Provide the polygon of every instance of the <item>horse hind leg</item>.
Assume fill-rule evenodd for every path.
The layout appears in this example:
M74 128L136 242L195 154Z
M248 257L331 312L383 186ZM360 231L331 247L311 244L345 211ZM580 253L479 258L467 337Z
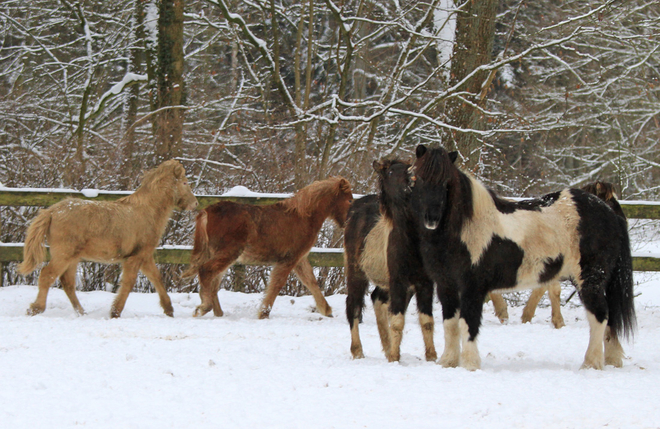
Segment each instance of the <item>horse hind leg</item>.
M601 281L593 281L604 276L600 273L596 273L591 275L583 273L583 278L587 278L594 277L595 279L589 282L585 282L578 287L579 293L587 313L587 317L590 327L590 334L589 343L581 369L593 368L594 369L602 370L605 363L604 350L604 346L608 314L608 308L603 288L598 285L605 283Z
M46 307L46 302L49 289L58 277L60 277L66 270L69 264L61 259L53 258L41 271L38 281L38 293L37 297L27 310L27 315L33 316L44 312Z
M605 335L604 339L605 345L605 365L611 365L619 368L623 366L623 362L624 352L622 347L616 335L612 333L610 328L608 325L605 331Z
M268 286L258 314L259 319L264 319L268 318L275 300L280 291L286 283L287 278L294 266L290 264L280 264L275 265L271 273Z
M111 307L110 316L112 318L119 318L124 308L128 296L133 288L137 278L138 271L142 261L137 256L126 260L123 264L123 269L121 279L121 285L116 297Z
M490 292L489 296L493 304L496 317L499 319L502 324L507 324L509 317L508 313L507 304L501 294L493 292Z
M165 314L170 317L173 317L173 309L171 301L163 284L161 274L154 262L153 257L143 263L140 269L154 286L159 296L161 306Z
M315 300L317 311L321 314L328 317L332 317L332 309L328 303L318 285L318 283L315 277L310 263L306 256L304 257L293 270L298 278L312 294Z
M364 296L368 288L369 282L365 274L360 269L353 266L348 261L346 271L347 294L346 301L346 314L351 334L351 344L350 349L353 359L359 359L364 358L363 350L359 332L359 325L364 307Z
M377 286L371 294L371 298L376 318L379 335L381 341L382 349L388 361L392 361L391 356L391 343L389 323L388 319L389 317L389 292L386 290Z
M221 317L225 315L222 309L219 301L218 294L223 275L222 274L215 277L212 284L213 290L212 297L212 306L213 312L215 317Z
M533 318L535 314L536 309L541 299L545 293L548 288L543 286L533 289L533 290L524 308L523 313L521 319L522 323L529 323Z
M60 276L60 280L63 288L73 307L79 315L84 315L85 312L78 299L76 293L75 281L76 277L77 266L78 262L74 261L75 262L71 263L64 273Z
M231 248L227 246L221 251L217 251L212 259L202 264L198 271L198 277L200 285L199 294L201 302L199 306L193 311L193 317L200 317L213 310L215 316L220 317L224 314L222 311L217 295L220 283L226 271L239 257L243 250L241 246L236 245Z
M565 326L565 323L561 311L561 282L556 282L548 287L548 295L550 299L551 305L551 310L552 314L551 318L554 328L559 329Z

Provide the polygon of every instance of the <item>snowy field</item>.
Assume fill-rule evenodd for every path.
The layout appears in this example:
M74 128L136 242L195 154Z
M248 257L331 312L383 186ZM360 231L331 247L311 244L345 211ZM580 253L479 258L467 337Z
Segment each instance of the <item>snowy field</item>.
M78 293L88 314L77 318L62 290L51 289L46 313L31 318L24 313L37 294L35 286L9 286L0 289L0 428L399 428L659 428L660 420L660 280L647 279L637 290L638 332L632 345L623 343L627 356L622 369L608 367L603 371L579 370L587 345L588 327L582 308L570 302L562 309L568 326L556 331L550 326L550 308L539 308L532 324L520 324L521 307L511 308L509 325L500 325L488 304L484 308L484 322L479 341L483 361L482 370L446 369L423 360L423 345L413 303L408 315L400 363L388 363L381 352L373 311L368 306L361 331L366 359L351 360L349 330L343 313L345 295L329 296L336 317L325 319L312 311L312 297L278 297L269 321L255 318L261 295L220 291L225 317L193 319L191 315L200 298L195 294L171 294L176 318L163 316L155 294L131 293L121 319L109 320L108 314L113 295L107 292ZM442 329L438 322L435 338L439 351L443 346ZM439 323L440 308L436 305L436 319Z

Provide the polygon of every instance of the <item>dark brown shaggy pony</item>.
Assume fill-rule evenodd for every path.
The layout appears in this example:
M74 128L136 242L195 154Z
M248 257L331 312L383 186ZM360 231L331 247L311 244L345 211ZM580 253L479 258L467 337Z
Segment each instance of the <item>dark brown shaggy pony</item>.
M545 285L533 290L524 308L521 319L522 323L527 323L531 321L535 314L536 307L547 290L551 305L551 318L553 326L558 329L566 325L561 313L561 302L560 298L561 290L561 282L555 282L550 284ZM608 182L597 181L584 186L583 190L595 195L605 202L616 214L626 220L626 217L619 203L618 203L614 185ZM508 313L506 303L500 293L491 293L490 297L493 303L496 315L503 324L508 319Z
M40 211L28 228L24 251L24 260L18 267L19 274L27 274L35 270L46 258L45 241L50 245L51 260L43 269L39 277L37 298L27 311L29 316L44 312L49 288L59 277L63 288L75 310L82 315L84 311L77 298L75 291L75 281L77 265L81 260L108 263L121 263L123 267L121 287L111 307L111 317L120 317L127 298L134 285L139 270L145 274L157 290L164 313L169 316L173 315L172 306L153 258L153 253L161 238L173 209L194 210L198 203L189 186L183 166L177 160L169 160L145 174L141 186L132 194L112 202L100 202L69 198Z
M385 160L380 162L374 161L373 166L377 174L379 195L366 195L352 204L346 224L344 245L347 288L346 313L351 333L351 354L355 359L364 357L359 331L359 323L364 307L364 296L371 281L376 287L371 295L383 351L389 361L398 361L400 357L400 348L392 348L393 343L400 343L403 332L403 320L390 322L390 310L405 313L413 292L416 296L420 325L425 346L426 361L435 361L437 357L434 341L434 321L432 312L433 298L433 283L425 273L419 251L415 210L409 207L411 188L407 186L410 164L397 160Z
M353 198L349 181L340 177L333 177L322 181L315 182L299 191L292 198L267 206L258 206L228 202L217 203L205 209L197 216L195 236L190 268L182 275L186 277L199 276L201 303L194 312L194 316L202 316L212 310L217 317L223 315L217 294L222 276L229 267L236 262L274 265L266 292L259 313L259 318L268 318L275 299L292 270L313 295L320 315L331 316L332 312L318 285L307 257L325 220L331 217L340 227L344 226L348 210Z

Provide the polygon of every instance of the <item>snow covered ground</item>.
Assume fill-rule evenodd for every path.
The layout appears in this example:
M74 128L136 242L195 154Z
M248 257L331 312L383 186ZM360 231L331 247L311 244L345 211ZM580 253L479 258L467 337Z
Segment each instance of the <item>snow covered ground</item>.
M190 316L199 301L197 294L171 294L176 316L170 319L162 314L155 294L131 293L121 319L109 320L108 314L113 295L107 292L78 293L88 314L78 318L60 289L51 289L46 313L31 318L24 313L37 294L35 286L11 286L0 288L0 428L365 428L660 428L660 279L648 280L637 288L638 332L632 345L623 343L628 357L622 369L608 367L603 371L579 370L587 344L588 327L582 308L569 303L563 308L567 326L559 331L551 328L549 308L539 308L532 324L520 324L521 308L510 308L510 324L500 326L489 305L484 307L484 323L479 340L483 370L446 369L423 360L423 344L415 312L409 310L400 363L387 363L381 351L372 308L368 308L360 327L366 359L350 359L348 325L343 314L345 295L329 296L336 317L325 319L312 311L312 297L278 297L269 320L256 320L261 295L220 291L220 300L226 315L222 318ZM443 346L442 329L438 322L435 340L440 351ZM436 320L440 322L440 308L436 306Z

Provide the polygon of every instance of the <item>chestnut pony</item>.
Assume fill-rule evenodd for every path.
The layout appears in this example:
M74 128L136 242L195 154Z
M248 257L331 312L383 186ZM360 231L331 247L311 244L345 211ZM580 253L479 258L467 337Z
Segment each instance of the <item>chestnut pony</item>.
M219 202L201 211L197 218L190 268L184 273L183 277L199 276L201 304L194 311L194 317L202 316L212 309L216 317L223 315L217 294L222 276L234 262L270 265L274 266L259 313L259 318L268 318L277 295L284 285L288 276L292 270L313 295L319 314L332 317L332 311L320 290L307 256L325 220L330 218L343 228L352 198L351 186L345 178L333 177L315 182L297 192L293 197L271 205L259 206L229 202Z
M69 198L40 211L28 228L24 251L24 260L18 267L19 274L27 274L33 271L46 259L45 241L50 245L51 260L40 273L37 298L27 311L28 315L40 314L45 310L48 290L58 277L63 288L75 310L80 314L85 314L75 292L75 281L77 265L81 260L108 263L121 263L123 267L120 289L111 307L111 317L120 317L127 298L135 283L138 271L142 271L156 288L165 315L173 316L172 305L154 261L153 254L162 236L173 209L192 210L199 205L189 186L183 166L177 160L168 160L145 174L140 187L132 194L113 202L100 202Z

